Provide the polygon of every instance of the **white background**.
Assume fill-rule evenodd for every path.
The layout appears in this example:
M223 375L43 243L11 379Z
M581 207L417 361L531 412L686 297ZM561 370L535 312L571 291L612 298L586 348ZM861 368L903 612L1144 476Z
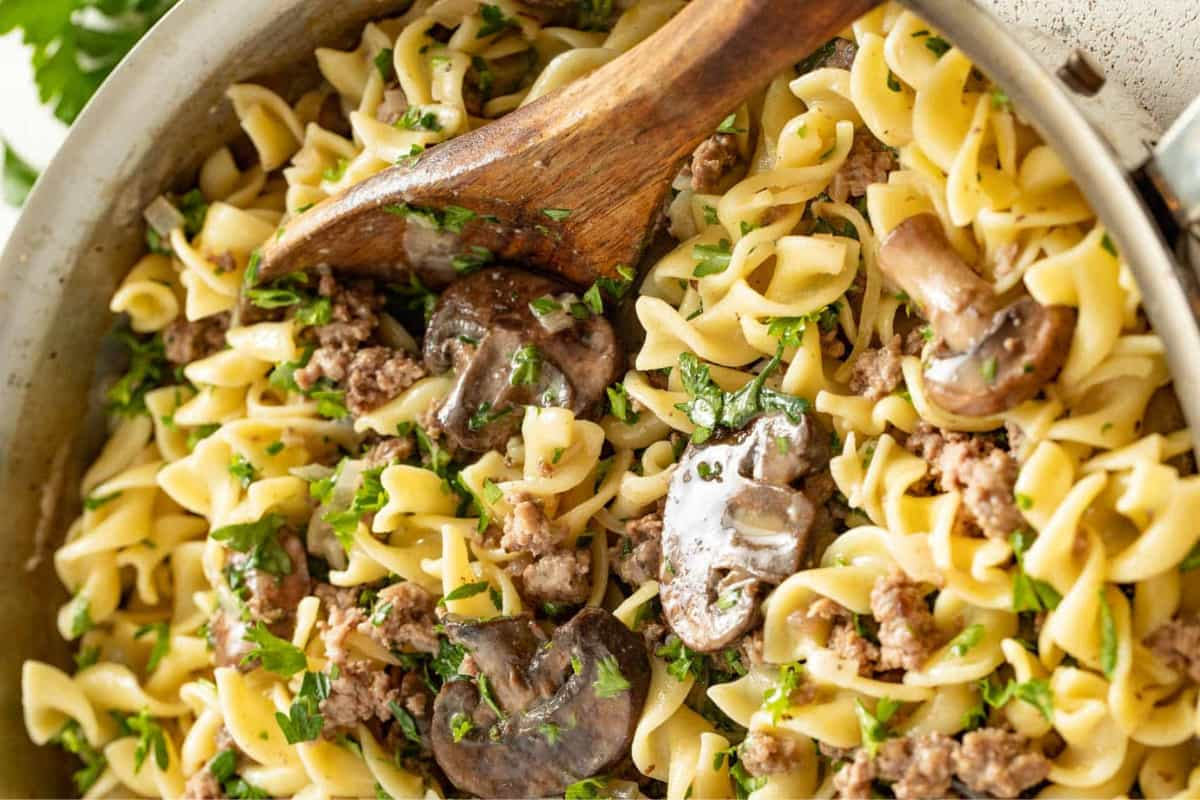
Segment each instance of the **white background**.
M1164 125L1174 118L1191 98L1200 96L1200 4L1195 0L981 0L1011 22L1040 28L1066 42L1086 47L1105 67L1110 75L1125 84L1136 98ZM0 38L0 134L30 163L39 169L47 164L65 137L65 129L38 103L26 52L15 33ZM7 239L18 213L0 203L0 248Z

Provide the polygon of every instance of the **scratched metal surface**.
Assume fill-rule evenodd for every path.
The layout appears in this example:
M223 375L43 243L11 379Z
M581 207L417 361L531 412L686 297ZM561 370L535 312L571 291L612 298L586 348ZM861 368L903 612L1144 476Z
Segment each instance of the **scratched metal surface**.
M1083 46L1104 65L1107 74L1125 86L1131 97L1149 111L1160 126L1166 127L1200 92L1200 4L1193 0L980 0L1008 22L1038 29L1066 43Z

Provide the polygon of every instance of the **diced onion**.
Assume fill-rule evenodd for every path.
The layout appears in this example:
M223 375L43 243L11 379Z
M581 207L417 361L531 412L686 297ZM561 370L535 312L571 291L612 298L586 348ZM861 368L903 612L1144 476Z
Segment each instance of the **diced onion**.
M161 237L166 238L173 230L184 227L185 219L181 212L163 195L159 195L143 210L144 217L149 226Z

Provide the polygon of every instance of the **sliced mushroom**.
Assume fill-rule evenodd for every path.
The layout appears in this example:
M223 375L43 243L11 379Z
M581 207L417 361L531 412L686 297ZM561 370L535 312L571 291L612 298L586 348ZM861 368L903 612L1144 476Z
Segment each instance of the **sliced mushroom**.
M640 637L603 609L586 608L556 631L548 642L530 618L502 618L479 623L449 617L444 624L450 641L468 648L481 676L446 682L435 701L431 736L436 761L458 790L482 797L560 797L567 785L607 771L626 756L651 682L649 661Z
M931 325L938 340L924 370L926 391L936 404L951 412L975 416L999 413L1032 398L1060 369L1068 353L1075 322L1075 310L1064 306L1043 306L1027 295L1010 300L995 295L990 285L966 265L946 237L939 219L929 213L905 219L887 237L880 247L880 266L883 273L915 302Z
M616 379L622 366L622 353L611 324L602 317L589 316L555 332L544 327L529 306L533 301L562 295L570 289L563 283L518 269L490 268L455 282L443 293L428 326L424 346L425 365L434 374L454 369L458 380L436 415L440 425L459 448L477 452L500 448L520 426L523 405L566 407L581 417L596 412L607 387ZM525 355L536 360L537 368L522 367L513 359L526 348Z
M828 435L810 414L795 423L782 414L761 417L742 431L700 447L688 447L672 479L664 515L660 596L665 617L678 637L693 650L710 653L729 646L756 623L761 596L769 586L777 585L800 568L816 513L811 501L791 483L826 466L829 458Z

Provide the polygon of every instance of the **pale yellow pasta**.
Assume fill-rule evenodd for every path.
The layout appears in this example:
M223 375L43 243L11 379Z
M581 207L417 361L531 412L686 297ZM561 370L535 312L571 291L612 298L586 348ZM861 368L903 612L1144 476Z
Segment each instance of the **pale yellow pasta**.
M415 0L399 15L366 23L348 50L317 49L318 83L296 97L244 82L226 94L254 154L250 164L223 146L202 160L195 194L173 201L189 215L131 267L109 304L127 318L135 370L108 393L116 413L107 440L80 482L83 507L54 553L54 569L71 596L55 613L56 632L80 646L75 674L32 660L22 667L22 709L33 742L63 744L89 765L84 796L183 796L232 748L238 778L268 796L430 798L457 793L403 747L402 716L392 709L297 737L293 720L338 710L311 691L314 678L344 692L340 669L371 669L402 701L414 679L440 686L448 655L443 628L398 645L386 638L384 590L428 597L431 616L491 620L527 614L551 631L567 608L600 607L646 640L651 679L621 775L576 776L579 790L635 797L639 787L672 799L836 797L873 748L948 736L956 749L977 726L1007 730L1045 771L1024 790L1038 797L1200 796L1192 744L1200 729L1195 663L1162 643L1200 616L1200 477L1193 474L1190 433L1171 411L1164 344L1146 325L1133 275L1059 158L968 59L915 14L890 1L858 20L803 70L761 76L764 89L734 110L713 141L735 164L706 186L700 158L676 178L663 218L676 243L650 265L631 307L646 334L620 381L590 413L520 404L496 410L513 435L483 455L449 449L436 410L457 391L456 376L421 371L370 408L350 386L355 347L381 345L420 364L429 297L418 284L375 283L378 337L365 346L337 273L294 274L253 295L261 249L309 208L397 164L418 169L421 154L606 67L685 8L683 0L591 0L569 9L512 0ZM773 394L792 417L805 410L829 462L802 480L815 518L799 571L762 584L760 618L734 645L704 655L684 648L663 610L676 566L633 548L657 535L691 448L728 426L698 417L694 401L706 390L728 405ZM880 250L895 227L920 214L934 215L952 248L998 296L1071 308L1076 322L1060 371L1037 394L996 413L970 417L939 406L937 387L924 376L939 335L881 265ZM896 655L885 599L897 584L923 613L919 659ZM295 594L286 613L259 629L257 573L282 552L289 564L271 589ZM577 580L572 602L544 601L529 589L549 553ZM294 664L282 670L248 651L269 633ZM980 453L1004 463L1000 488L979 482ZM754 749L765 742L785 748L778 763L763 767ZM535 520L538 554L518 545ZM991 530L983 517L1000 507L1006 529ZM852 769L824 753L846 747Z

